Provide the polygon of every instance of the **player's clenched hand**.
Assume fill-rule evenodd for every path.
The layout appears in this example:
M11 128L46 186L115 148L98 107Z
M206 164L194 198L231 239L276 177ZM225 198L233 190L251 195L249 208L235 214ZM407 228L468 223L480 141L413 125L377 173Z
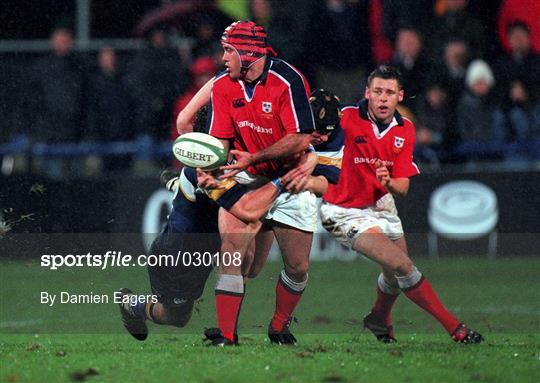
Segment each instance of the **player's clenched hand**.
M207 189L219 189L224 187L220 185L210 172L206 172L202 170L199 168L196 169L197 179L197 183L200 188Z
M230 171L220 177L221 179L234 177L236 174L250 166L253 162L253 156L248 152L236 150L231 150L230 153L236 158L236 162L233 164L220 167L220 170L228 170Z
M388 187L389 184L391 180L390 174L388 168L385 166L381 160L377 160L375 163L376 172L376 176L379 181L383 186Z

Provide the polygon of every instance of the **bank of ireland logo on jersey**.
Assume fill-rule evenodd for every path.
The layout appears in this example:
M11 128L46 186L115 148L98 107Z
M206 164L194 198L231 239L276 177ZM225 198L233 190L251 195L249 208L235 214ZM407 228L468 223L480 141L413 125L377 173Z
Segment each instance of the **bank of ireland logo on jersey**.
M393 149L395 153L400 153L403 148L405 140L406 139L396 136L394 138L394 147Z
M262 104L262 111L265 113L272 113L272 103L270 102L263 101Z

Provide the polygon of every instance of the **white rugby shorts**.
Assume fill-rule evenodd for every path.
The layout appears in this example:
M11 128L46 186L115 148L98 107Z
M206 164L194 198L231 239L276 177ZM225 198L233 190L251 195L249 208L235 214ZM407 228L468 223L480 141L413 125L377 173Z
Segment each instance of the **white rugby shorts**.
M304 231L311 232L315 232L317 228L317 212L318 208L317 199L315 195L309 191L305 191L297 194L281 193L277 199L276 199L264 219L273 220Z
M396 240L400 238L404 235L401 221L397 213L397 209L392 195L389 192L376 202L376 206L361 209L340 207L323 201L320 210L320 214L322 226L336 238L341 243L352 249L355 241L365 231L370 228L377 227L391 240Z

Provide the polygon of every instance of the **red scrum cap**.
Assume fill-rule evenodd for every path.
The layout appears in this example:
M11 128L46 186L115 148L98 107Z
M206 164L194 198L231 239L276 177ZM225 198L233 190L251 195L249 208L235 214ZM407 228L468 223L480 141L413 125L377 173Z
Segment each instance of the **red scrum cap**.
M225 29L221 39L222 44L226 43L234 47L239 55L241 63L241 72L244 76L251 65L262 57L267 55L276 56L276 52L267 44L267 34L264 28L251 21L238 21L233 23Z

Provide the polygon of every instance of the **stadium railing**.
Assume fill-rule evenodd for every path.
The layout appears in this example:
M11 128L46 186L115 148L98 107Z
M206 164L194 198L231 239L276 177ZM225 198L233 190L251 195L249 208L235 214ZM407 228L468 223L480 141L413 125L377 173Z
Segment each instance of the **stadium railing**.
M147 135L140 136L133 140L127 141L111 141L107 142L89 141L51 143L33 142L25 135L13 136L9 141L0 144L0 156L21 154L38 157L53 157L60 158L81 157L93 155L98 156L118 156L131 155L135 158L146 160L171 157L171 143L167 141L159 142ZM450 149L440 151L436 153L439 161L443 162L453 159L471 159L475 161L490 160L503 161L517 158L521 161L533 163L540 160L540 138L523 141L519 141L507 143L475 142L469 142L456 145Z

